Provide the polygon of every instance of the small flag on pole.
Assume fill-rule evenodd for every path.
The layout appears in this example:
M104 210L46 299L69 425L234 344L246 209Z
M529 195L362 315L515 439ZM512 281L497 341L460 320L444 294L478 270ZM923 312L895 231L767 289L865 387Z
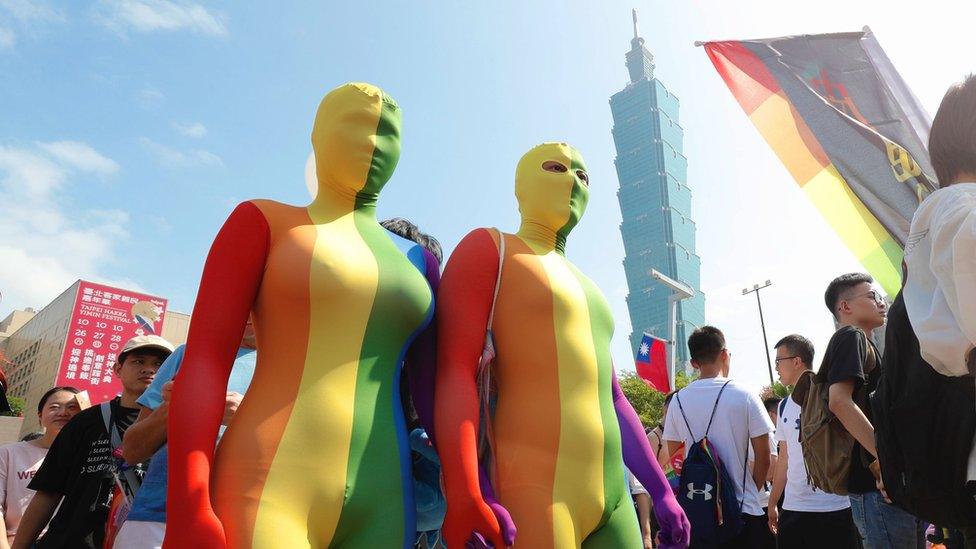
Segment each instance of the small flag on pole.
M636 361L636 372L651 388L663 393L667 393L671 391L667 367L666 349L664 341L653 337L645 332L639 346Z

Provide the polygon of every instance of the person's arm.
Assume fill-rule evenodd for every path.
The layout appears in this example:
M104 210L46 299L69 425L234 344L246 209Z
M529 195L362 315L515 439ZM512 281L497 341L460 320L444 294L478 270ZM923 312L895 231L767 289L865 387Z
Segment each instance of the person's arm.
M873 456L877 457L873 427L864 413L854 400L855 391L867 380L868 349L871 344L864 333L859 330L846 330L837 333L831 341L834 346L833 361L823 366L828 367L826 378L828 385L828 408L860 445Z
M405 365L412 401L418 417L432 443L436 440L434 420L434 393L436 380L437 338L437 322L435 310L429 326L419 334L409 348ZM440 283L440 268L436 258L428 250L421 248L425 261L425 276L434 296L438 295ZM435 307L433 301L430 307Z
M126 431L123 437L122 455L128 464L135 465L149 460L166 441L169 402L173 385L172 380L178 371L184 357L185 345L180 345L166 359L160 367L151 383L137 400L140 407L140 412L135 422Z
M218 430L225 412L227 383L251 309L261 282L270 243L270 229L264 215L254 203L246 202L237 207L216 236L205 265L194 309L182 366L175 380L169 416L169 477L167 503L167 532L164 543L165 548L220 548L226 545L223 527L213 510L210 498L210 476Z
M757 489L761 490L765 483L770 463L770 458L769 437L767 433L751 438L751 444L755 458L752 475L754 481Z
M409 349L404 366L415 411L431 443L430 453L435 453L436 441L436 427L434 417L434 396L436 383L437 345L437 309L434 310L435 316L426 330L419 334ZM485 501L494 514L506 540L514 540L516 529L508 511L499 504L488 479L488 474L483 464L479 464L479 484ZM425 266L425 276L435 297L439 295L440 278L440 264L432 253L422 247Z
M746 398L748 434L751 438L751 444L754 458L752 476L757 488L761 492L766 481L771 461L770 434L774 432L775 428L758 394L747 392Z
M848 379L830 384L828 391L829 401L829 409L838 419L845 428L872 456L877 457L874 430L870 422L864 413L853 400L853 395L855 388L855 379Z
M613 400L621 435L622 451L625 464L648 492L653 502L654 511L661 529L660 539L665 546L684 546L689 542L691 528L690 523L678 503L649 443L639 418L619 386L614 371L612 377Z
M653 545L651 533L651 524L650 520L651 506L651 500L649 494L645 493L638 493L633 495L636 505L638 520L643 540L644 549L652 549Z
M769 529L775 536L778 531L778 509L777 505L784 492L787 480L788 454L787 443L781 440L778 445L779 451L773 476L772 487L770 494L768 509L768 517Z
M28 549L33 546L42 531L52 518L62 498L62 494L37 490L20 521L12 549Z
M484 229L478 229L468 234L458 245L447 264L439 289L437 310L438 344L436 383L436 399L434 406L435 441L441 461L447 502L447 512L443 525L444 538L448 546L464 547L473 532L478 532L499 549L514 544L514 532L503 532L496 516L485 500L479 468L477 444L480 420L479 398L476 377L484 341L498 270L498 247L491 233Z
M764 480L767 482L772 482L774 477L779 458L778 457L777 453L772 451L772 447L771 445L770 460L770 465L769 463L767 478Z
M660 444L657 456L658 463L665 471L670 457L669 451L667 443L664 440L662 435L660 440Z
M132 466L149 460L159 448L166 442L167 434L168 404L164 403L154 410L142 406L136 420L126 431L123 440L122 455L126 462Z
M970 374L966 361L976 342L976 308L971 304L976 303L976 197L971 193L966 193L947 212L933 217L930 229L932 241L929 267L934 276L958 327L965 339L960 347L948 345L945 337L919 337L923 358L930 351L941 360L932 362L941 366L935 368L945 375L959 376Z
M676 412L672 411L666 416L662 436L665 443L663 448L666 455L662 464L670 463L675 454L681 449L683 442L679 433L678 425L674 415Z
M667 444L668 458L666 459L670 460L675 454L677 452L681 449L682 442L678 441L671 440L667 440Z

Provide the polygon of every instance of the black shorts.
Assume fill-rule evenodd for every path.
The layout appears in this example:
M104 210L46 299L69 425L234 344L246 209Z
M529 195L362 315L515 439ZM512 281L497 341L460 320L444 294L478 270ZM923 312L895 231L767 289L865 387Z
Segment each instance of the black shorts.
M766 515L760 516L754 516L743 513L742 518L745 524L743 529L738 536L734 539L721 545L721 549L776 549L776 542L774 537L768 527L768 519Z
M850 509L828 512L809 512L791 511L783 509L779 515L777 543L779 549L818 549L822 548L839 549L856 549L860 547L859 538L852 514Z

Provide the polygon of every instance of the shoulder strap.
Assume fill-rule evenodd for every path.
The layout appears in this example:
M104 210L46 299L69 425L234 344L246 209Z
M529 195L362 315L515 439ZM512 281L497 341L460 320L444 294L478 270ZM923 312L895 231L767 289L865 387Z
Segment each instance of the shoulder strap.
M655 456L659 455L663 447L664 447L663 430L654 429L654 432L657 438L657 446Z
M498 269L492 302L487 327L489 331L492 330L494 313L501 282L505 253L505 240L504 235L500 230L495 229L498 235L499 241L499 248Z
M703 438L707 438L708 433L716 412L718 404L725 389L732 380L727 380L723 385L720 390L716 398L706 429L705 433Z
M99 406L106 432L110 439L110 443L113 448L120 446L122 442L117 429L113 429L113 422L111 406L111 400L101 403Z
M787 397L782 399L779 405L779 406L778 414L781 418L783 414L784 413L786 404L789 397L788 395Z
M877 367L877 354L873 343L870 338L869 334L865 333L866 352L865 371L865 375L871 372Z
M655 455L659 454L663 444L663 440L660 434L658 433L657 428L653 428L655 429L650 429L646 431L646 436L649 437L653 435L656 440L656 445L657 447L655 451Z
M674 394L674 399L678 404L679 411L686 425L688 432L692 439L697 442L699 439L694 435L683 409L680 398L680 391Z
M110 401L102 402L99 406L106 431L109 435L110 439L110 446L113 451L122 445L122 439L115 425ZM128 491L128 497L133 497L140 484L138 477L132 467L124 467L123 472L122 479L118 479L125 484L125 487ZM115 459L113 455L111 459Z

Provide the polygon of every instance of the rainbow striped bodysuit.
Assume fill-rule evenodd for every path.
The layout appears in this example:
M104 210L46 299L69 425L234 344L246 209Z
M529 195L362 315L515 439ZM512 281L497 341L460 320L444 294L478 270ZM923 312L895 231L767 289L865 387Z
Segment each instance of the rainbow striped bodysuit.
M492 483L499 503L509 512L516 528L515 546L536 549L583 547L643 547L630 494L625 486L623 441L632 445L630 465L642 482L651 483L663 508L678 509L663 477L631 406L618 396L609 347L614 325L609 305L597 286L564 256L565 239L582 215L588 199L588 178L580 154L566 144L544 144L530 150L518 164L515 187L523 223L517 234L503 234L505 254L493 325L496 350L497 403L493 420L495 468ZM475 530L500 547L511 541L502 518L492 513L478 484L478 463L475 446L478 430L478 396L473 374L481 351L498 268L498 233L479 228L466 236L449 259L438 295L438 363L435 424L447 491L448 511L444 529L448 546L461 546Z
M380 228L375 217L376 198L396 166L399 154L400 111L393 100L375 86L349 83L327 94L319 107L312 136L319 186L317 198L306 209L263 200L242 203L231 215L216 238L205 266L182 369L176 383L170 415L170 472L166 547L296 548L341 546L351 548L410 547L415 535L409 448L399 394L400 368L405 358L415 366L424 361L422 345L433 346L431 323L438 266L431 253ZM213 457L214 443L224 404L223 389L244 324L252 310L260 353L251 387Z

